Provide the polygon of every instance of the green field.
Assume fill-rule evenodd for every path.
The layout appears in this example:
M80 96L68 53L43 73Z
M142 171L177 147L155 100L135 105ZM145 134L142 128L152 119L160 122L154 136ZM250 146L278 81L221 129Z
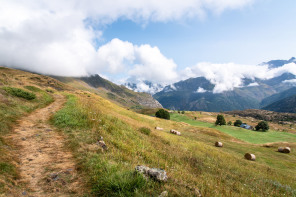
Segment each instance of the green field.
M243 141L256 144L259 144L275 142L295 142L296 140L296 135L291 133L273 131L271 130L267 132L260 132L249 130L243 129L238 127L230 126L215 126L214 124L210 123L193 120L186 116L187 115L182 115L175 113L171 115L171 120L179 122L184 122L189 124L193 126L208 128L213 128L232 136Z

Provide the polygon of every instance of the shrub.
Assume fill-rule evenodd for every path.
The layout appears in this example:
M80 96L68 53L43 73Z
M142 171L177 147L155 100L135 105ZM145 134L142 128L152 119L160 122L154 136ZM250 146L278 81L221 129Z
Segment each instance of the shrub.
M232 121L229 121L227 124L231 126L232 125Z
M256 131L263 130L261 131L265 131L269 130L269 126L267 122L266 121L262 121L258 123L255 127Z
M223 115L217 115L217 119L215 123L215 125L221 125L219 126L223 125L226 125L226 122Z
M3 89L8 93L14 96L20 97L25 99L28 100L32 100L36 98L36 95L33 93L28 92L18 88L8 87L4 87Z
M140 129L139 127L139 131L144 134L146 135L150 135L151 131L149 128L145 127L141 127Z
M170 116L169 112L163 109L161 109L157 111L155 115L156 117L164 119L170 120Z
M241 120L237 120L234 122L234 126L241 127L239 126L243 123L242 122Z
M182 111L182 114L185 114L185 111Z

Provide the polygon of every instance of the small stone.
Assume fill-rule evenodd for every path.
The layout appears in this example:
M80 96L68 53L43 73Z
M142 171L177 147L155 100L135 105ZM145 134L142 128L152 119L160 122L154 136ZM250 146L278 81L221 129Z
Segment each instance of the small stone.
M56 173L52 173L50 176L52 180L57 181L59 178L58 174Z
M167 191L163 191L159 196L160 197L167 197L168 196L168 192Z
M27 193L28 192L24 191L23 190L22 195L26 196L24 195L27 195Z
M27 139L24 137L22 137L21 140L25 141Z

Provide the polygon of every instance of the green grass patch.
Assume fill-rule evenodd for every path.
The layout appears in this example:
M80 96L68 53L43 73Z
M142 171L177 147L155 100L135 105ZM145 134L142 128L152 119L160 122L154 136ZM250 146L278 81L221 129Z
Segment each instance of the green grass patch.
M73 128L71 129L80 128L89 128L90 126L90 122L88 118L88 114L84 111L81 109L76 107L77 99L76 97L72 95L68 95L67 98L68 99L65 107L61 110L57 112L53 118L54 125L59 127L60 128Z
M39 88L34 86L25 86L25 88L29 90L34 92L38 92L43 91Z
M144 134L146 135L150 135L151 131L150 128L145 127L141 127L140 129L139 127L139 131Z
M19 88L9 87L5 87L1 88L3 89L8 93L11 95L18 97L19 97L23 98L27 100L32 100L36 98L36 95L34 93L28 92L24 90Z
M296 140L296 135L291 133L272 131L272 130L265 132L255 131L244 129L239 127L231 126L214 126L216 125L210 123L193 120L186 116L175 113L171 115L171 120L188 123L188 124L199 127L210 128L216 129L220 131L236 138L250 143L259 144L275 142L295 142Z

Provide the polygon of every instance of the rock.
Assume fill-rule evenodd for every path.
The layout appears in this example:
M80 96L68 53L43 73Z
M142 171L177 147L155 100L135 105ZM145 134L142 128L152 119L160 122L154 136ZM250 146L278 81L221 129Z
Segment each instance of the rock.
M22 137L21 140L25 141L27 139L24 137Z
M166 174L166 171L162 169L154 168L150 168L146 166L138 166L134 169L138 172L142 174L146 177L148 177L153 178L153 179L158 181L163 182L167 181L168 178Z
M159 196L160 197L167 197L168 196L168 192L167 191L163 191Z
M59 178L58 173L52 173L51 175L50 173L50 178L55 181L57 181Z
M143 174L147 174L149 169L151 168L144 166L137 166L135 169L136 171Z
M98 140L96 144L102 147L103 150L107 150L108 148L106 144L103 140L103 139L102 135L99 140Z
M201 193L199 189L195 188L194 192L195 196L200 197L202 197Z
M22 195L26 196L28 194L26 193L28 192L24 191L23 190Z
M165 170L156 168L150 168L148 171L148 175L158 181L167 181L167 177L168 178L166 174Z

